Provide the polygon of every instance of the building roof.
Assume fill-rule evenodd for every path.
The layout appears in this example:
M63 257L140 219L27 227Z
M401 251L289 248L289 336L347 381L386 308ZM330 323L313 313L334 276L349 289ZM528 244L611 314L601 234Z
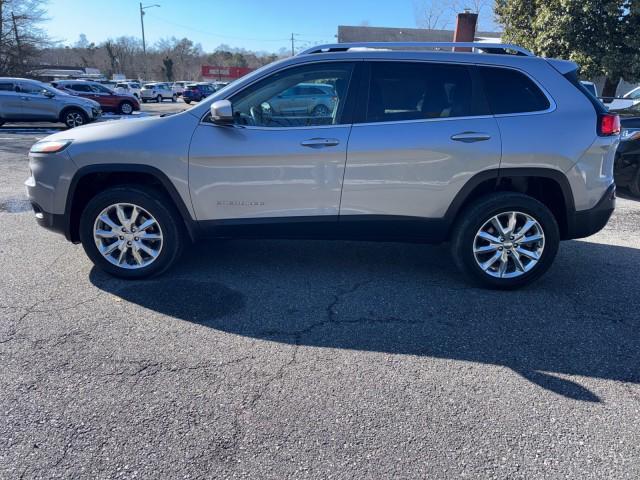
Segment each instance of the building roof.
M366 42L453 42L454 30L442 30L410 28L375 27L363 26L348 26L340 25L338 28L338 43ZM478 41L488 40L499 43L502 35L502 32L476 32L475 39Z

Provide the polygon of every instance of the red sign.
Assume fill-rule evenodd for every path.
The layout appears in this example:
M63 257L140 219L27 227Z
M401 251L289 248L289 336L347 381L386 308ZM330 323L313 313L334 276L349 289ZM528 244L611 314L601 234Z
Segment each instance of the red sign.
M201 68L201 72L202 76L206 78L223 79L236 79L241 77L251 72L254 69L242 67L229 67L217 66L203 65Z

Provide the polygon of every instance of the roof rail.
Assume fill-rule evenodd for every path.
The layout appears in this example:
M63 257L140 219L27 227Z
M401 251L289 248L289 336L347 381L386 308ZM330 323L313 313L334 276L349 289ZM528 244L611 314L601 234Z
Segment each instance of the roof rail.
M516 55L525 56L535 56L532 52L522 47L516 45L495 43L473 42L355 42L353 43L342 43L321 45L310 48L301 52L297 55L315 54L320 53L344 52L354 49L380 49L409 50L432 49L450 49L454 52L456 47L469 48L487 53L500 54L508 54L513 51Z

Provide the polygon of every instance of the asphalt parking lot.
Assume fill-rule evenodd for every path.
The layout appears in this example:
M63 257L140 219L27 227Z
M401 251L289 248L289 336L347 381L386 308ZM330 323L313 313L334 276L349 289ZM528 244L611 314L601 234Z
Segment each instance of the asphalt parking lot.
M607 229L592 238L564 243L552 271L531 287L517 292L492 292L470 287L449 261L446 247L315 241L223 241L199 244L188 250L179 267L157 280L131 283L114 279L94 269L81 248L36 226L21 186L27 175L27 150L47 130L2 128L0 140L0 478L595 478L640 478L640 202L623 197Z

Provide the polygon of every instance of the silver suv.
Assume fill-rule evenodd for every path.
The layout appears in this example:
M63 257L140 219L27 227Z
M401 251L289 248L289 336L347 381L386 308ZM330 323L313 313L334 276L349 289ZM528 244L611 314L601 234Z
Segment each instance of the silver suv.
M172 89L171 85L167 83L152 82L154 83L145 83L140 91L141 98L143 103L150 101L155 101L158 103L162 103L164 99L169 99L176 103L177 99L177 94Z
M456 43L474 52L444 51L453 44L341 44L318 47L260 69L222 89L193 108L175 115L116 122L55 134L32 146L30 157L31 176L25 184L39 223L81 243L94 264L116 276L136 279L162 273L176 262L185 242L203 237L311 238L450 243L456 264L476 282L492 288L517 288L541 276L552 264L561 240L590 236L603 228L614 210L613 160L619 137L619 117L611 114L579 84L574 62L537 58L518 46ZM300 85L332 86L336 101L328 116L274 114L272 106L280 95Z
M19 78L0 78L0 127L6 122L60 122L71 128L91 122L98 118L101 114L100 105L95 101L74 96L38 81Z

